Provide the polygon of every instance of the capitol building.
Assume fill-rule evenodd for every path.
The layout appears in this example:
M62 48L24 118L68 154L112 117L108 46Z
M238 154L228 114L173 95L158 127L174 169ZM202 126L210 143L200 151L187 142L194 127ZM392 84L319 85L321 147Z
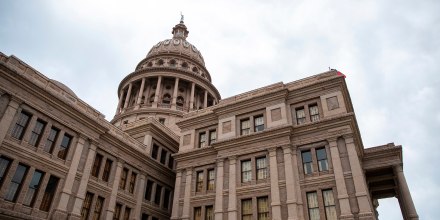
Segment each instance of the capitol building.
M182 20L172 30L172 38L163 40L152 46L143 60L120 82L117 92L119 100L113 119L107 122L104 115L82 100L67 86L46 76L15 56L0 53L0 219L34 219L179 220L334 220L338 219L365 220L378 220L378 199L394 197L398 199L403 218L407 220L417 220L418 216L403 171L402 146L392 143L366 148L363 143L344 75L335 69L286 83L277 83L223 99L211 79L211 75L198 48L187 41L189 31Z

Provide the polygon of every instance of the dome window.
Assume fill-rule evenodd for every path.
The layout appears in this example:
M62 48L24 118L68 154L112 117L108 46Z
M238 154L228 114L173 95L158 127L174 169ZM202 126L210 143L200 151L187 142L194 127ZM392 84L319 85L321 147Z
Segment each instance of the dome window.
M182 107L184 103L184 98L182 96L178 96L176 101L176 105Z
M181 68L187 69L188 67L188 63L184 62L184 64L183 62L181 66L183 67Z
M197 73L198 71L197 67L193 67L192 70L192 71Z
M172 59L169 63L170 66L172 67L176 67L176 60Z
M166 90L170 90L171 89L171 85L166 85L165 88Z
M152 67L153 66L152 62L148 62L147 67Z
M182 93L186 90L182 87L180 87L179 90L179 92L183 92Z
M201 74L203 78L206 78L205 74L203 73Z
M160 66L163 66L164 62L161 58L158 62L159 67Z
M162 103L166 104L170 104L171 102L171 96L169 94L165 94L163 97Z

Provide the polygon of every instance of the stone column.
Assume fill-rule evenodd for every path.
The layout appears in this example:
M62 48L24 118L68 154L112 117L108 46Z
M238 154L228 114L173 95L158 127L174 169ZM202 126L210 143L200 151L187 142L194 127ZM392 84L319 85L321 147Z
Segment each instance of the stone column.
M297 195L295 185L295 181L297 181L293 172L294 168L292 164L292 157L291 150L290 146L286 145L288 146L283 146L284 161L285 169L286 189L287 195L287 199L286 204L287 202L288 216L288 220L294 220L298 219L297 206Z
M77 143L74 152L69 169L68 173L64 182L64 186L63 186L57 208L56 207L56 212L60 212L61 216L58 217L64 218L67 217L67 207L69 200L69 199L72 195L72 189L75 179L82 152L84 148L85 141L86 137L81 134L79 134L77 139Z
M174 110L176 109L176 105L178 90L179 78L176 77L175 79L175 83L173 93L172 102L171 109L175 109Z
M215 220L222 220L223 218L223 188L224 168L224 159L222 158L217 160L217 168L215 190L216 190L215 201Z
M141 102L144 90L145 80L145 78L142 78L141 87L140 87L136 103L135 109L139 109L140 107Z
M161 87L162 76L158 76L158 78L155 94L154 101L152 106L153 108L157 108L159 99L159 95Z
M303 169L301 168L303 167L298 165L297 154L296 146L294 146L291 152L292 152L292 161L293 167L294 187L295 192L296 190L297 208L297 212L298 218L299 220L303 220L304 219L303 212L303 204L299 179L299 170L297 169Z
M195 88L195 84L193 81L192 83L190 97L190 105L189 109L192 110L194 109L194 98Z
M269 159L270 165L269 163L270 173L271 194L271 198L272 218L274 220L281 220L281 209L280 194L278 180L278 174L276 153L276 147L269 149Z
M82 174L75 200L72 212L73 219L79 219L81 215L81 210L83 202L84 201L87 189L87 185L89 180L90 175L92 166L96 155L97 143L93 141L90 142L89 150Z
M350 136L344 136L345 141L349 160L352 173L352 176L355 188L356 193L355 194L358 202L360 219L369 219L374 216L373 212L373 208L368 195L368 191L365 178L356 149L353 138L350 134Z
M192 168L187 168L186 171L186 179L184 195L184 201L183 206L182 219L186 219L188 220L190 217L190 201L192 185L192 175L193 171Z
M402 213L406 213L407 215L406 217L410 220L418 220L419 218L415 208L415 206L412 199L409 188L407 184L406 179L403 172L403 167L402 165L398 165L393 167L398 180L398 185L400 194L398 198L399 199L399 203L401 203L401 207L403 207Z
M0 120L0 130L0 144L2 143L11 125L11 123L16 114L18 108L21 102L21 101L13 97L10 98L10 99L7 107L2 118Z
M228 220L237 220L237 212L236 183L236 167L237 159L234 155L234 157L229 157L229 186L228 205Z
M331 156L333 164L334 173L337 190L338 194L338 198L340 206L341 214L340 218L349 219L353 219L349 202L349 198L346 187L344 174L342 169L342 165L340 159L339 150L338 150L336 138L332 139L328 140L330 146Z
M123 109L124 107L124 109L128 107L129 101L131 94L132 87L132 83L130 83L129 86L126 96L125 101Z
M132 216L131 214L131 219L134 220L135 220L139 219L142 213L142 208L141 210L143 199L143 195L144 195L143 191L145 183L145 175L141 174L138 175L140 175L139 179L139 183L137 184L136 197L136 205L134 209Z
M206 91L205 89L204 96L204 108L207 108L208 92L207 89Z
M116 203L117 193L118 195L118 190L120 179L122 169L123 165L123 162L119 161L118 160L117 165L115 175L112 187L111 195L110 196L108 205L105 216L105 219L110 220L112 220Z
M123 89L121 89L117 108L115 115L121 112L121 107L122 103L123 95L124 94Z
M182 171L181 170L177 170L176 179L174 190L174 195L172 207L172 212L171 219L179 219L179 210L180 204L179 206L180 191L181 185Z

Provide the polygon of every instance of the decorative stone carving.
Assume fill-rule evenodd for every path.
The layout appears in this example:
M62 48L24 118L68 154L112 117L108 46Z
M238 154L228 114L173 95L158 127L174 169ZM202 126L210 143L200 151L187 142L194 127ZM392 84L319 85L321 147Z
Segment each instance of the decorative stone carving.
M222 132L223 134L231 132L231 121L225 121L227 122L223 122L222 124L223 128L222 126Z
M339 105L337 96L332 96L334 97L330 97L326 99L328 110L331 110L339 108Z

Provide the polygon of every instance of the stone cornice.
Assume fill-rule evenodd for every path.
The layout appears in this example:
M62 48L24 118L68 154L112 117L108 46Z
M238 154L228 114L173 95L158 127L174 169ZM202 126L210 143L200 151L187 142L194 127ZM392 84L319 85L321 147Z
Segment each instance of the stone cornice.
M123 112L125 113L120 113L116 114L112 120L111 119L110 123L113 123L118 120L127 116L134 115L132 114L151 113L156 113L172 115L179 117L181 117L183 116L183 112L178 110L175 110L167 108L163 108L157 107L158 108L148 107L142 107L142 105L139 109L135 110L130 110Z

